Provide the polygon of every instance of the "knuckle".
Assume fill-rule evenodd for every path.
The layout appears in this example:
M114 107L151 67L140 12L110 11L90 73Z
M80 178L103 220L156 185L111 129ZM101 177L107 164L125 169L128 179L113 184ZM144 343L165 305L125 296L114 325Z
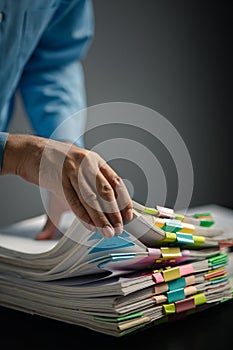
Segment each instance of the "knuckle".
M113 191L112 186L111 188L110 184L101 184L99 189L99 193L102 198L106 200L112 200L114 194Z
M92 203L96 201L97 199L97 198L96 194L92 191L83 191L82 194L83 199L88 205L88 203Z
M74 160L70 159L68 160L64 163L63 170L63 177L65 173L66 174L70 174L68 175L75 174L77 170L77 165Z

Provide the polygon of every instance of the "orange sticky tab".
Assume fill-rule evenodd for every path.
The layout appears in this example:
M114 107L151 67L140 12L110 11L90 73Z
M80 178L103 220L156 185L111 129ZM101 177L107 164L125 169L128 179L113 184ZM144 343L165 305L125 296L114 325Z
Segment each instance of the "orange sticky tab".
M186 285L189 286L195 284L195 276L194 275L190 275L190 276L185 277Z
M169 290L168 284L166 283L161 283L159 284L154 287L154 294L157 294L155 295L160 294L166 292Z
M157 296L153 296L152 299L156 302L154 303L159 304L167 302L167 297L164 295L155 295Z
M195 286L188 286L184 288L184 292L186 297L194 294L197 293L197 290Z

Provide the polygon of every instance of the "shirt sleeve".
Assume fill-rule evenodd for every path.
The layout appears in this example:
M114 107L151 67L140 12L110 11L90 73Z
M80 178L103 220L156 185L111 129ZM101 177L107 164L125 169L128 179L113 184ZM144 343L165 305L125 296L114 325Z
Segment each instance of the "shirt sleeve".
M0 132L0 173L2 169L2 164L4 151L6 143L9 133L5 132Z
M58 140L68 141L83 146L83 135L85 124L85 115L86 99L84 74L82 64L82 59L87 51L93 35L94 22L92 4L91 0L72 0L69 4L63 5L58 9L41 37L37 46L26 65L20 81L19 88L27 115L36 134L39 136L51 138Z

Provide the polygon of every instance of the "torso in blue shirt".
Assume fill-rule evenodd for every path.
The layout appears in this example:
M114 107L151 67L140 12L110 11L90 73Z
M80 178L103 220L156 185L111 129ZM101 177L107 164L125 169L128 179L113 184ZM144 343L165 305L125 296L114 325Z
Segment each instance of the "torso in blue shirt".
M54 138L74 141L76 136L84 126L83 116L75 118L69 117L85 107L85 90L81 60L86 52L93 34L93 14L91 0L0 0L0 124L0 131L6 131L11 116L12 104L16 89L20 91L25 108L35 134L46 137L50 137L54 130L66 120L71 121L64 124L64 128L56 134Z

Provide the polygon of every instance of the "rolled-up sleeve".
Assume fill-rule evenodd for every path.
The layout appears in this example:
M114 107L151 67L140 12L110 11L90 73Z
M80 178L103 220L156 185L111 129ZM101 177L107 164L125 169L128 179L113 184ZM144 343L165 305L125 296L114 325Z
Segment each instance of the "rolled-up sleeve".
M77 0L75 1L66 2L57 9L48 26L42 35L33 53L29 59L26 65L20 81L19 87L26 112L31 122L32 127L37 135L54 139L73 142L83 147L83 140L82 136L85 125L85 111L86 103L85 80L82 64L82 60L87 51L93 36L94 26L93 10L91 1Z

